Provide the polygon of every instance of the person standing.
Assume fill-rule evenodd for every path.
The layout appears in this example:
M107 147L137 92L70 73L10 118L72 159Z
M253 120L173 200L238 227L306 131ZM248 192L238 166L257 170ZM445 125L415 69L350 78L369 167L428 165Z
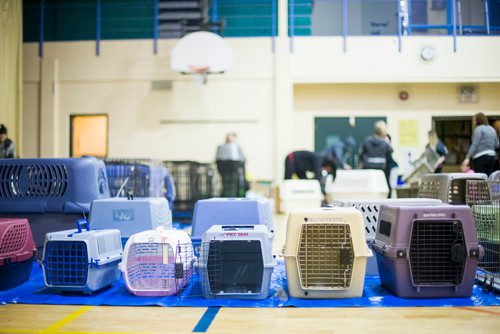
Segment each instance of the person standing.
M389 177L393 162L392 155L393 150L387 139L387 135L385 122L376 122L374 126L374 132L372 136L367 137L360 148L359 161L359 169L376 169L381 170L384 172L389 189L389 198L391 193L391 187Z
M489 125L487 117L482 113L478 113L473 116L472 121L476 126L473 132L472 141L466 156L461 165L462 170L466 169L471 163L475 173L484 173L489 176L494 170L494 166L496 157L496 150L499 146L499 141L497 132L493 127Z
M436 167L434 173L441 173L446 157L448 154L448 150L444 143L439 139L435 130L430 130L428 133L429 142L426 147L426 150L431 150L435 155L439 157L435 164Z
M13 141L7 137L7 128L3 125L5 124L0 124L0 158L14 158L15 152L15 146Z
M232 132L226 135L225 143L217 147L216 158L216 163L218 171L222 179L222 197L244 197L244 194L247 187L245 177L245 163L246 159L240 147L237 142L237 134Z

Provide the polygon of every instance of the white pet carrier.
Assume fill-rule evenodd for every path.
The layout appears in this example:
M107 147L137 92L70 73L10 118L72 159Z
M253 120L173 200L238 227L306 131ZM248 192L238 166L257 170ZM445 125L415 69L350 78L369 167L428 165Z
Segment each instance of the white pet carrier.
M119 230L90 230L87 223L87 230L82 230L81 225L85 220L79 220L77 229L50 233L46 234L42 261L45 285L50 288L61 291L73 291L87 293L91 293L107 286L119 279L120 273L118 269L118 265L122 257L122 246Z
M325 188L327 203L331 203L335 200L348 198L363 199L368 199L387 198L389 191L385 175L382 170L373 170L368 169L364 170L338 170L334 181L330 178L327 179L326 187Z
M160 227L155 230L146 231L133 235L128 239L124 251L123 260L120 266L124 279L125 284L128 290L135 295L142 296L159 296L172 295L180 291L190 280L192 275L195 258L191 241L187 233L179 230L166 230Z
M228 226L214 225L204 235L198 264L203 291L203 295L208 298L264 299L269 297L271 277L275 264L272 253L272 235L265 225L245 226Z
M318 208L320 209L297 210L290 213L287 225L286 243L283 250L287 275L288 289L291 296L299 298L340 298L359 297L363 294L364 280L367 260L372 254L365 241L363 217L359 211L353 208Z
M303 208L314 208L321 207L323 199L323 195L321 191L321 187L319 181L315 180L297 180L286 180L279 186L279 212L283 213L287 213L294 209Z
M389 199L360 200L355 199L349 200L335 200L332 204L336 207L353 207L359 210L363 215L366 240L369 246L375 238L377 230L379 219L380 206L383 204L398 205L437 205L442 204L441 200L435 199L426 199L422 198L408 199ZM378 275L377 263L375 257L368 258L366 273L368 275Z
M427 174L422 177L420 184L418 195L419 198L432 198L439 199L444 203L456 205L466 204L466 200L467 190L466 183L468 180L487 181L487 175L479 173L443 173L441 174Z
M107 229L112 228L120 230L122 238L127 239L132 235L144 231L154 229L157 227L164 227L166 230L172 228L172 221L171 212L167 200L163 197L157 198L135 198L131 199L123 198L113 198L98 200L94 200L91 207L90 222L92 227L98 229Z

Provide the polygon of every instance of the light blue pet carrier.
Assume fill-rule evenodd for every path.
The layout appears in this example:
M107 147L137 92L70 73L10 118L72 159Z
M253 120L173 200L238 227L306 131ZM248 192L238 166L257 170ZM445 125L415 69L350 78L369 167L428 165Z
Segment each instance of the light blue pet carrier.
M270 201L264 198L253 199L247 198L211 198L213 199L200 200L196 203L195 208L192 226L192 238L196 239L200 239L207 230L214 225L230 225L234 226L239 225L251 226L256 225L262 225L266 226L270 233L274 234L274 229L272 219L272 211Z
M112 198L93 201L91 211L90 222L94 229L120 229L123 245L128 238L134 234L149 230L153 230L160 226L166 229L172 229L172 218L170 209L167 201L164 197L152 198Z

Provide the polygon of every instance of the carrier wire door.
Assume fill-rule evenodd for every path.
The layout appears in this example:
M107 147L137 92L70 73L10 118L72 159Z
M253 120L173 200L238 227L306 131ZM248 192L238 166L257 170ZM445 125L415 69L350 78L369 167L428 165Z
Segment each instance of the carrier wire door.
M468 203L471 207L477 231L478 241L485 251L484 257L479 261L476 279L484 288L493 290L500 294L500 181L490 181L486 182L478 181L467 181L467 199Z

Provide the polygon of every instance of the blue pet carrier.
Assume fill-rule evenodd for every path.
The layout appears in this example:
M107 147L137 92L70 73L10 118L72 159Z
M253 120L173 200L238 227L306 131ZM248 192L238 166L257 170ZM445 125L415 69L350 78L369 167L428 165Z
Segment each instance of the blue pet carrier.
M167 200L162 196L157 198L135 198L131 199L123 198L112 198L93 201L91 209L90 222L94 229L120 229L121 237L126 241L131 235L148 230L153 230L160 226L166 229L172 229L172 219Z
M118 280L120 276L118 265L122 257L122 244L119 230L90 230L90 225L83 219L77 222L78 229L74 230L55 232L46 235L42 261L45 285L52 289L60 291L67 291L82 292L86 294L90 294L105 287ZM86 223L86 230L82 230L82 223Z
M86 158L42 159L1 159L0 164L0 213L44 213L48 212L69 213L80 213L89 211L92 200L109 197L109 192L105 167L103 162L91 157Z
M196 203L192 226L192 238L196 238L200 239L207 230L214 225L243 225L247 226L260 225L265 225L272 234L274 230L272 219L272 211L270 201L264 198L255 199L245 198L213 198L211 199L201 200Z

